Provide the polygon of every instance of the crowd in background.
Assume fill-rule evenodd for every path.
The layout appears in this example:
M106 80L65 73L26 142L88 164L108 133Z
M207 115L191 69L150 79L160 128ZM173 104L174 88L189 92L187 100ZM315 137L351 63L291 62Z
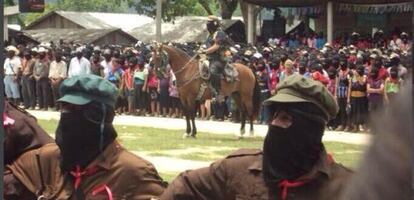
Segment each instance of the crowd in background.
M229 60L247 65L255 72L260 88L262 101L275 94L278 83L290 75L296 73L321 82L336 97L340 110L338 116L327 125L333 130L358 132L369 129L372 113L395 103L394 98L404 85L404 81L408 76L407 68L411 70L411 42L406 32L394 32L387 36L380 30L370 37L354 33L337 38L332 44L327 43L322 34L310 34L306 36L296 33L280 38L272 38L265 42L259 42L257 46L239 44L229 47ZM128 47L113 45L97 46L90 44L65 43L62 39L58 44L50 43L38 45L11 45L6 48L6 59L4 65L4 80L6 96L9 100L27 109L60 110L56 101L59 97L59 86L64 79L83 74L95 74L109 80L120 89L116 107L117 113L144 116L182 117L181 105L174 75L170 68L163 70L154 68L150 61L152 56L151 45L139 42ZM222 120L230 118L237 123L239 114L231 97L227 97L224 104L217 103L212 99L201 102L198 113L200 118ZM172 44L193 56L202 44L196 43ZM265 124L269 119L266 108L262 106L256 122Z

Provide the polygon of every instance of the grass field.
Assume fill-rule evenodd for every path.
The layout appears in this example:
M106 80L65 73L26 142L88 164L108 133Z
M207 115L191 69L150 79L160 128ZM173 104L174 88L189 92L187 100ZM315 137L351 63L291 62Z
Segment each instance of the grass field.
M263 138L259 137L252 138L248 138L241 140L236 139L234 135L221 135L201 132L197 135L199 139L182 139L182 131L178 130L171 130L142 127L124 126L116 126L119 141L129 150L145 154L149 156L158 156L198 161L213 161L224 157L235 150L241 148L261 148L263 143ZM333 154L335 160L350 168L354 168L358 162L364 149L364 146L333 142L324 142L328 152ZM53 120L39 120L40 125L49 133L52 134L56 131L57 121ZM164 172L160 172L164 179L170 180L178 174L176 173Z

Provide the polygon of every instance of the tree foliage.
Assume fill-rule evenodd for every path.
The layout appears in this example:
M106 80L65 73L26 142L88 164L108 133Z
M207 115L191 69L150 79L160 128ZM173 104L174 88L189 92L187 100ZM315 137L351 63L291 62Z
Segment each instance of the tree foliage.
M162 19L165 21L170 21L179 16L192 15L206 15L207 13L199 3L198 5L198 0L163 0L162 7L163 7L162 12ZM140 0L136 1L130 0L129 5L134 8L140 14L149 15L147 16L156 17L156 4L157 0Z

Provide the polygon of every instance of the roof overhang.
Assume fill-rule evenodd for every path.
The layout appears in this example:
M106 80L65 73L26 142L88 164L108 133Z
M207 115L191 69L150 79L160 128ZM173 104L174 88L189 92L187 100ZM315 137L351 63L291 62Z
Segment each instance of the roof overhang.
M4 16L10 16L15 15L20 13L19 10L19 6L8 6L10 7L5 7L4 10Z

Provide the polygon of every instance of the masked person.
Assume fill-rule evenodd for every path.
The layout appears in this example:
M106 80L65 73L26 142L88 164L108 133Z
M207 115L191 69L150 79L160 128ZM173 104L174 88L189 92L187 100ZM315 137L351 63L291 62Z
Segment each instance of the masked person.
M7 167L7 172L5 178L5 199L25 199L20 196L34 195L39 199L74 199L78 200L91 199L148 199L156 198L163 192L165 185L152 164L124 149L116 140L117 134L112 123L114 116L114 107L117 96L117 90L113 84L103 78L93 75L80 75L63 81L60 90L62 97L58 101L62 103L61 116L56 133L56 144L50 144L38 149L25 153L11 165Z
M351 174L350 170L336 163L333 159L325 150L322 140L325 126L328 120L334 118L339 109L333 97L321 83L304 77L297 74L288 77L278 85L277 94L263 103L268 107L271 118L267 135L264 141L263 150L253 149L240 149L225 158L214 163L209 167L183 172L171 183L161 197L162 200L181 199L195 199L199 200L204 199L224 200L241 199L269 199L286 200L305 199L310 200L333 199L341 193L343 186Z
M211 73L210 81L213 88L213 95L217 97L220 92L221 79L224 74L224 68L227 64L227 60L225 54L228 44L228 38L226 34L220 27L218 18L214 16L208 16L207 29L209 33L206 41L206 45L207 49L198 51L200 52L198 53L207 54L207 58L210 62L210 66L209 66Z
M42 47L41 46L38 50L39 55L39 59L35 62L33 70L33 75L36 82L36 93L39 105L39 109L44 110L48 110L49 102L50 85L49 84L49 73L50 63L46 55L46 49Z
M81 47L77 48L75 53L75 57L71 59L68 71L68 77L70 78L79 75L90 74L91 72L91 65L88 59L85 58L81 48L79 48Z
M22 67L21 58L17 55L21 52L14 46L9 46L5 49L7 50L7 57L4 62L4 77L3 82L4 80L5 93L10 102L14 102L17 106L19 103L20 95L18 77L19 71L20 71Z

